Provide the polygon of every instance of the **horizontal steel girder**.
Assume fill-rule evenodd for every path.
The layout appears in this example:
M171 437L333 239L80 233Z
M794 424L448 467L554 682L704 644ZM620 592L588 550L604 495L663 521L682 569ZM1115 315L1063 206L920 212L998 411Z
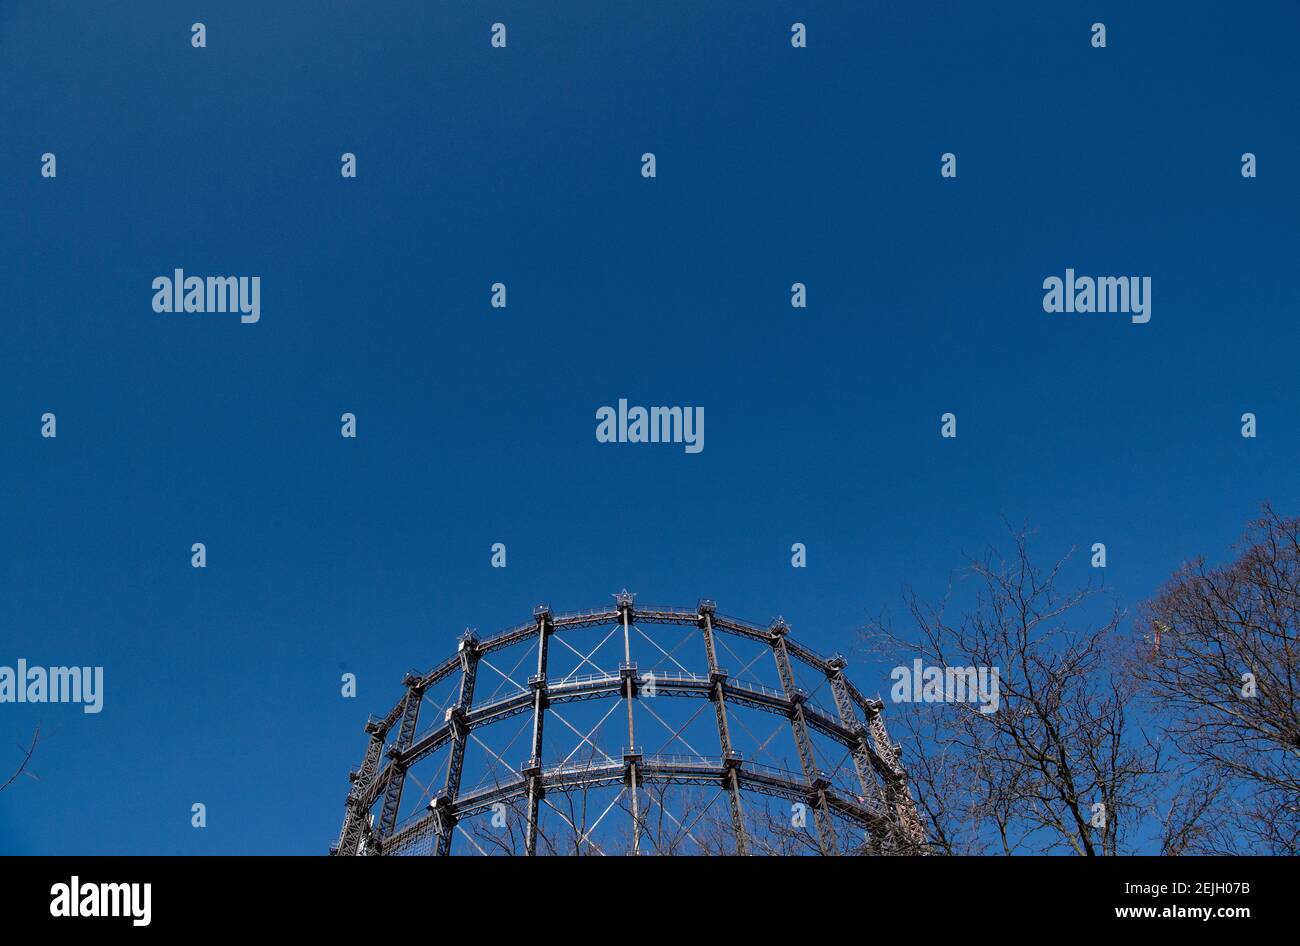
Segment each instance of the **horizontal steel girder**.
M644 783L708 785L724 787L730 769L719 759L676 756L646 756L637 764L640 781ZM620 785L624 783L626 768L621 759L597 764L571 764L544 768L540 777L544 789L559 791ZM738 769L739 783L744 789L796 802L811 803L810 788L801 776L768 766L742 762ZM457 819L465 819L488 810L494 805L527 796L528 779L520 778L512 781L486 787L465 795L454 803L452 810ZM841 816L873 832L888 830L890 823L888 814L878 802L847 797L831 789L826 789L827 806ZM426 834L436 819L432 812L406 824L383 841L385 852L392 852L410 839Z
M796 703L773 688L756 683L730 678L720 683L728 703L752 708L787 717L793 714ZM548 684L543 689L548 705L621 695L621 676L615 672ZM453 734L451 722L442 722L427 730L394 760L389 760L362 798L364 805L375 799L388 777L390 768L396 765L410 767L449 743ZM466 715L466 723L471 731L478 726L496 722L532 711L534 698L533 692L521 691L481 705ZM809 726L848 748L857 749L862 745L859 734L847 728L828 711L810 702L803 701L804 715ZM655 674L655 686L661 695L709 699L715 688L706 675ZM892 771L880 759L874 759L880 771ZM867 747L868 756L875 756L874 750Z

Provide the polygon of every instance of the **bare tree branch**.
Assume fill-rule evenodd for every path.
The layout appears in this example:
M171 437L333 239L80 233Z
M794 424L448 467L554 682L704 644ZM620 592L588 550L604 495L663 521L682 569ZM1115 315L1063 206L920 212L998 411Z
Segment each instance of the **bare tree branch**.
M1284 519L1266 505L1260 518L1250 524L1235 562L1213 569L1201 557L1179 569L1158 595L1141 609L1139 628L1146 632L1131 669L1176 746L1217 785L1217 804L1200 811L1198 821L1217 820L1182 836L1186 850L1211 853L1246 850L1279 854L1300 854L1300 518Z
M38 722L35 728L33 736L30 745L25 751L24 758L12 775L2 784L0 784L0 792L8 788L24 773L38 743L40 738L40 727Z
M916 750L909 754L909 770L933 850L955 854L1070 852L1085 856L1118 854L1126 849L1136 821L1146 814L1163 763L1159 749L1129 719L1127 708L1133 686L1120 671L1117 629L1123 615L1111 606L1098 610L1092 599L1099 589L1060 590L1059 579L1068 556L1041 570L1030 558L1026 532L1014 530L1015 554L1007 561L991 551L973 562L963 576L974 583L972 599L954 620L947 617L956 590L951 586L941 602L931 606L909 591L908 606L915 630L901 634L878 622L867 631L874 648L907 670L917 658L942 671L974 668L999 675L998 708L988 713L973 703L923 700L898 704L890 722L904 730Z

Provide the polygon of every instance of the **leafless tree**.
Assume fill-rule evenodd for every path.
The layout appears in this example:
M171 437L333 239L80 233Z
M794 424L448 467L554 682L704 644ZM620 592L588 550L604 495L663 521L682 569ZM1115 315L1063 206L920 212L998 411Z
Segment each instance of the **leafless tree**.
M1202 557L1182 567L1139 613L1140 639L1132 668L1171 737L1189 761L1215 787L1213 805L1201 786L1202 803L1192 805L1198 821L1174 839L1185 851L1235 853L1239 851L1300 854L1300 593L1300 518L1282 518L1266 505L1260 518L1250 524L1234 561L1221 567L1209 567Z
M504 810L493 809L483 815L474 817L464 829L477 853L502 856L521 856L525 851L527 814L525 798L516 796L503 801Z
M756 804L747 824L749 849L753 854L770 856L816 855L820 853L817 837L807 823L801 825L794 823L788 803L767 804L765 799L763 803Z
M934 668L981 668L998 673L999 692L997 710L985 713L975 702L899 702L890 708L890 725L904 734L904 758L933 851L957 854L1072 852L1083 856L1125 853L1136 824L1149 810L1163 754L1128 718L1131 684L1121 670L1119 629L1122 613L1097 597L1098 587L1063 592L1058 586L1068 555L1044 571L1031 560L1025 531L1014 531L1015 554L1007 561L991 551L973 562L936 606L908 591L911 630L897 633L885 620L872 624L866 634L869 645L909 672L915 658ZM949 618L959 592L969 592L956 617Z
M720 856L734 852L729 818L723 826L720 812L726 810L721 789L706 789L662 783L643 783L638 790L638 816L641 829L639 847L641 853L662 856L693 854ZM632 812L629 799L625 796L618 804L626 817L619 822L630 827ZM625 848L631 849L630 829L624 841Z
M1190 767L1183 765L1168 796L1157 803L1160 826L1160 855L1177 856L1190 853L1227 853L1233 849L1232 840L1222 832L1225 821L1221 815L1225 807L1233 804L1227 793L1228 781L1216 772L1199 773Z

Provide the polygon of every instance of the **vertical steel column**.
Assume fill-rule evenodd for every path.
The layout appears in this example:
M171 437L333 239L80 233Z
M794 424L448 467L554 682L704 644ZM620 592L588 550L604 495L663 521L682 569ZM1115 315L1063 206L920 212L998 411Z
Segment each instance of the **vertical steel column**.
M864 797L871 798L876 794L876 786L867 746L867 729L858 718L854 704L845 684L843 672L848 663L842 655L835 655L827 661L827 674L840 720L844 728L855 734L857 738L857 744L851 748L856 772Z
M854 765L865 803L868 807L877 798L877 789L867 745L867 729L858 718L854 704L846 686L843 673L848 661L841 655L834 655L827 662L827 674L840 720L845 729L853 733L857 741L851 750Z
M635 595L625 590L615 596L623 627L624 645L624 660L620 666L622 685L627 706L628 728L628 748L623 752L631 794L631 811L633 824L632 855L639 855L639 845L641 830L639 811L638 782L638 767L640 755L635 743L633 706L636 690L636 667L630 660L630 623Z
M726 783L729 794L732 821L737 854L744 857L747 853L747 840L741 803L738 768L740 761L732 746L725 704L725 682L727 675L718 665L712 627L712 619L716 609L713 601L704 599L699 602L700 626L704 640L710 681L710 692L714 706L723 765L727 773Z
M345 817L338 842L333 853L342 856L357 856L367 817L367 806L365 800L378 770L386 733L381 725L372 720L367 722L365 729L370 737L361 767L350 775L353 786L347 797Z
M402 682L407 689L398 735L386 754L390 760L389 772L381 814L378 834L381 845L396 824L406 771L406 764L400 757L410 746L415 733L423 694L420 676L409 673Z
M885 781L885 797L891 813L901 827L906 840L911 845L919 848L925 846L925 834L915 809L915 804L905 772L900 762L901 747L892 742L885 726L882 713L883 704L876 700L868 708L868 726L876 753L890 770L891 775Z
M539 606L534 612L538 627L538 654L536 674L529 678L529 687L533 690L534 700L531 756L522 773L528 781L527 803L528 807L525 843L527 856L535 856L537 844L539 805L543 792L542 777L542 758L545 711L547 704L547 681L548 637L553 628L552 614L548 606Z
M770 628L771 644L785 695L791 703L791 727L804 775L810 789L820 851L824 855L839 853L833 824L828 811L826 797L827 779L817 770L811 741L802 704L806 698L806 693L796 686L785 641L789 628L782 618L778 618Z
M472 631L467 629L461 637L458 649L462 670L458 702L446 711L452 737L448 768L443 790L436 796L430 806L437 817L438 838L435 853L441 857L449 854L456 821L455 805L458 799L465 749L469 734L468 716L471 710L479 655L478 640Z

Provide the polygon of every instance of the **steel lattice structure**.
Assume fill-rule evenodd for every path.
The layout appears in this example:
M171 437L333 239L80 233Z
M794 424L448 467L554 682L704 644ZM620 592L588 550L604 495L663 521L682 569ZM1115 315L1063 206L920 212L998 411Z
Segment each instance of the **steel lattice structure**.
M756 821L747 807L777 799L797 813L812 812L803 830L811 853L914 853L923 849L923 837L899 754L886 729L881 701L867 698L846 678L844 657L824 658L796 641L781 618L765 628L717 613L713 601L701 600L696 608L637 607L634 594L621 592L613 608L558 615L542 605L531 620L485 640L466 630L456 654L426 673L405 676L405 693L386 716L367 721L368 744L361 766L351 772L343 825L333 855L451 853L457 833L475 817L494 813L500 827L518 815L519 850L497 841L502 852L534 855L557 846L543 833L543 814L573 836L564 844L581 854L585 844L605 854L594 832L616 805L629 815L620 843L628 853L649 853L652 817L704 852L715 852L697 838L712 801L688 825L674 813L661 786L692 786L725 801L715 822L726 835L724 853L757 853ZM785 718L765 742L754 736L755 756L770 754L773 738L786 731L799 765L796 771L746 758L734 740L737 725L752 733L740 715L756 712ZM692 753L644 752L633 709L663 726ZM579 826L573 795L600 790L614 798L591 827ZM686 736L707 705L712 704L716 752L699 753ZM545 758L547 732L557 722L581 740L563 759ZM572 721L570 705L602 700L612 705L585 735ZM625 707L628 728L620 753L600 747L605 722ZM719 649L734 654L741 641L759 653L734 677L719 663ZM499 751L485 741L485 734L516 716L524 718L514 741ZM482 750L487 773L477 784L462 785L468 747ZM680 643L670 651L641 627L689 629ZM706 701L674 732L667 705ZM495 694L475 700L484 667L502 679ZM622 652L617 668L602 669L596 658L609 641ZM770 650L776 685L763 684L754 668ZM574 647L578 634L609 631L590 653ZM582 659L567 674L557 666L556 647ZM634 642L656 659L655 666L640 671L632 650ZM517 767L504 756L525 736L527 756ZM512 650L521 656L509 674L492 661ZM419 779L413 770L436 755L435 778ZM423 791L409 814L399 820L405 791L413 798L415 787ZM442 711L421 730L421 708L430 705ZM832 695L833 711L814 700L823 685ZM472 833L461 831L469 848L488 854ZM571 801L569 814L550 800L560 795ZM512 675L525 665L532 671L523 684ZM698 633L703 647L681 650ZM843 754L833 773L825 759ZM698 671L681 661L698 658ZM434 691L447 694L440 708Z

